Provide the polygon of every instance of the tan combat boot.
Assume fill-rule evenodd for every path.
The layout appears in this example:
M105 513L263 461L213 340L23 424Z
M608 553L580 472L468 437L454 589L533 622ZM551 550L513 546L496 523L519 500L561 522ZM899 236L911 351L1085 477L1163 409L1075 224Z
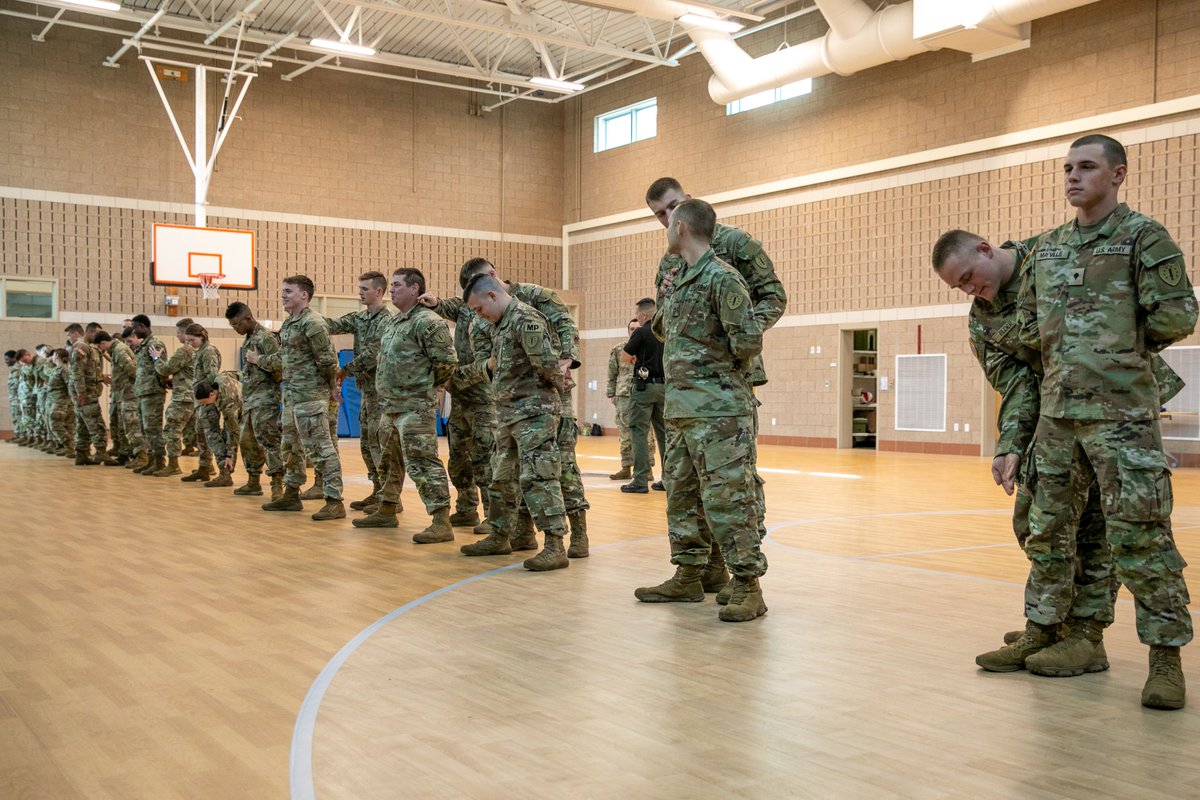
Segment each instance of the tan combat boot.
M1149 674L1141 695L1141 702L1144 707L1166 710L1174 710L1183 708L1185 704L1185 681L1181 663L1180 648L1167 646L1151 646L1149 654Z
M632 468L629 466L623 466L619 471L610 475L608 479L615 481L628 481L632 479Z
M1092 619L1069 619L1070 634L1049 647L1027 657L1025 661L1026 669L1036 674L1053 677L1070 677L1107 670L1109 666L1103 642L1104 626Z
M321 472L317 471L314 475L314 481L312 485L300 495L302 500L318 500L324 498L323 487L323 476Z
M506 555L512 553L512 549L508 535L501 531L494 531L485 538L460 547L460 552L466 556L477 556Z
M473 527L482 523L479 515L477 507L472 507L467 509L459 509L449 516L449 521L452 526L457 527Z
M524 568L531 571L549 571L569 567L569 562L563 546L564 531L553 532L547 531L544 535L545 541L544 548L535 556L523 562Z
M262 510L267 511L299 511L303 510L303 506L300 496L298 487L285 486L283 491L279 498L261 506Z
M378 481L374 481L372 491L368 496L361 500L356 501L352 501L349 505L352 510L363 510L368 507L378 505L379 501L378 495L381 488L382 488Z
M183 473L178 464L178 457L171 456L165 465L160 465L159 469L151 473L147 471L142 473L144 475L152 475L155 477L167 477Z
M271 501L273 502L278 500L282 497L284 490L282 474L276 474L271 476Z
M377 504L375 511L367 516L352 520L352 526L360 528L398 528L397 507L395 503L382 501Z
M708 565L701 577L701 582L706 593L722 593L730 583L730 576L727 569L725 560L719 545L714 541L711 547ZM717 602L723 605L728 602L729 593L732 589L725 593L724 603L719 597Z
M704 592L700 579L704 569L702 565L677 565L675 574L658 586L635 588L635 597L642 602L652 603L675 602L703 602Z
M979 655L976 659L976 664L985 670L993 672L1009 672L1024 669L1026 658L1054 644L1057 638L1058 625L1043 625L1027 620L1026 629L1022 635L1016 642L1006 645L1000 649Z
M568 515L570 530L570 543L567 553L568 558L587 558L589 554L589 544L586 520L586 512L581 510Z
M346 512L342 500L331 498L325 498L325 503L320 510L310 517L315 521L320 521L346 518Z
M247 475L247 481L245 485L237 488L233 491L233 495L244 496L261 496L264 494L261 483L260 473L252 473Z
M516 529L511 538L511 544L513 551L525 551L538 549L538 545L531 516L522 508L518 513L518 519Z
M428 527L413 536L413 542L418 544L435 543L453 541L454 537L453 528L450 523L449 514L449 509L444 507L434 512L432 521Z
M501 509L496 507L498 501L495 503L488 499L488 493L485 489L480 491L483 493L486 510L486 518L484 519L472 529L472 534L488 536L497 531L490 520L495 518Z
M763 599L758 577L751 577L736 576L729 582L733 587L728 603L719 610L719 617L720 621L735 622L743 622L752 620L767 613L767 607Z
M181 478L181 482L201 482L209 480L212 476L214 466L210 461L206 460L201 462L193 472Z
M211 480L205 482L203 485L208 488L233 486L233 482L230 471L222 467L216 477Z
M151 461L150 454L146 451L140 451L136 458L129 461L125 464L125 468L134 471L135 474L139 474Z

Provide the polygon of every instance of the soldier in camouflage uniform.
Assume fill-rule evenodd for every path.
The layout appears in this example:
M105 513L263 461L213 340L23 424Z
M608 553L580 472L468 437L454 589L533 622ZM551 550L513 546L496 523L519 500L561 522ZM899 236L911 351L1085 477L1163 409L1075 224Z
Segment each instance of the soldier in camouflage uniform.
M559 366L563 381L560 391L559 426L556 435L560 464L560 488L571 532L571 540L567 555L572 558L588 558L589 550L586 521L587 502L575 453L578 436L578 426L571 392L575 384L570 372L580 366L578 328L567 307L553 291L535 284L504 281L507 294L533 308L545 319L556 350L560 353ZM494 265L481 257L468 262L460 272L460 281L464 278L468 281L481 274L498 279ZM522 512L518 518L514 549L528 547L532 536L532 519Z
M21 427L21 443L27 446L34 446L38 443L36 408L36 391L35 364L36 354L27 350L21 350L18 359L20 366L17 400L20 411Z
M68 387L68 366L70 354L64 347L54 351L50 360L50 366L46 373L47 377L46 389L50 407L50 415L51 433L57 447L55 454L66 457L73 457L75 414Z
M534 571L556 570L570 565L563 543L567 524L560 479L561 465L557 441L564 375L557 340L543 315L511 295L495 276L483 273L470 279L463 298L477 315L495 326L492 356L489 361L499 424L494 461L493 481L505 498L493 532L483 540L460 548L465 555L491 555L512 553L511 532L518 528L518 517L523 497L533 519L546 536L543 551L524 562L525 568Z
M615 409L615 420L619 433L620 470L608 477L612 480L628 480L632 479L633 453L631 431L629 422L633 379L633 362L623 359L625 340L612 347L608 366L606 396L613 402ZM634 317L627 326L627 335L631 335L639 326L638 320ZM653 443L648 441L647 446L651 454L651 468L653 468Z
M371 515L353 522L356 527L395 527L401 476L405 470L413 479L432 521L428 527L412 537L417 544L452 541L454 536L449 514L450 493L446 471L438 457L436 426L436 389L451 378L457 363L454 347L445 322L433 311L418 304L418 298L425 294L425 278L419 270L403 267L394 272L391 283L391 299L398 312L387 324L378 347L379 361L376 383L381 417L378 426L383 462L383 485L379 493L379 506Z
M4 362L9 371L7 377L7 386L10 415L12 422L13 437L11 441L20 445L21 429L21 416L18 397L20 378L20 369L16 350L9 350L4 353Z
M305 479L305 454L311 457L322 473L325 504L312 518L319 521L346 517L342 497L341 465L335 441L330 436L329 406L338 399L337 358L324 319L309 308L315 285L307 276L299 275L285 278L281 294L283 307L289 313L280 330L281 350L276 354L262 355L248 349L244 355L248 362L268 370L281 369L283 384L283 454L285 462L284 494L277 500L262 506L267 511L303 510L299 489Z
M49 366L49 346L44 344L39 344L35 349L36 357L34 365L35 409L37 428L38 447L45 452L50 452L55 449L50 435L48 406L45 388L47 378L46 371Z
M90 345L90 339L100 328L94 323L89 323L87 332L78 322L66 327L71 348L69 375L69 388L76 406L76 433L75 437L76 465L103 464L108 458L106 451L108 433L99 403L103 385L100 352ZM89 444L95 448L95 458L89 457Z
M166 390L165 380L158 373L151 351L165 352L163 342L152 334L149 316L142 314L132 317L134 334L140 343L133 347L136 357L137 370L134 387L134 394L138 403L139 418L149 460L144 465L126 463L136 474L152 474L166 466L166 457L163 420Z
M764 333L776 324L787 309L786 292L762 243L741 229L717 223L715 227L711 244L716 257L734 268L745 280L752 298L754 315ZM676 179L664 176L650 185L645 198L648 206L663 226L667 225L670 214L677 205L691 198ZM728 595L728 574L720 560L720 549L714 540L709 568L703 578L706 591L724 590L718 594L717 602L724 603ZM660 308L676 277L685 266L682 260L668 252L660 261L657 275L658 301ZM766 535L764 481L755 469L758 528L760 539ZM747 364L747 379L752 387L764 385L768 381L762 358L758 355ZM754 398L753 431L754 463L757 459L758 412L759 402ZM704 523L702 515L697 514L696 520L703 530Z
M123 464L132 459L144 465L148 460L145 443L142 437L137 400L134 393L137 370L136 356L126 343L114 339L106 332L98 332L93 339L94 346L109 357L112 365L110 387L110 395L116 399L111 405L112 412L123 421L130 452L123 453L124 459L117 458L113 464Z
M193 394L195 363L195 350L187 340L186 330L194 321L190 318L184 318L176 323L175 333L179 345L168 359L164 359L165 348L161 342L152 345L148 341L145 345L159 379L170 384L172 391L171 401L166 411L164 434L167 463L156 471L145 470L142 474L158 477L166 477L182 474L178 460L182 450L184 430L192 423L194 415L194 398Z
M241 447L248 478L245 485L234 490L235 495L260 497L263 493L259 477L264 468L271 479L271 495L273 502L282 495L283 462L281 452L281 436L279 415L281 370L268 368L248 362L246 354L251 350L261 356L276 354L281 349L278 337L257 322L248 306L240 302L234 302L226 309L226 317L235 331L245 337L240 352L243 397Z
M234 468L238 453L239 443L243 436L242 432L243 394L238 371L226 371L218 374L214 381L198 381L193 393L197 405L203 408L216 408L221 423L215 430L210 427L205 430L207 446L213 454L222 475L230 475ZM211 479L203 485L213 487L231 485Z
M196 405L195 420L199 461L197 469L192 473L180 479L184 482L204 482L208 485L223 487L233 485L231 474L221 472L219 462L215 465L216 477L213 476L215 454L208 441L221 439L221 414L216 404ZM192 387L189 391L194 395L194 388L202 382L214 384L221 367L221 354L211 343L207 330L199 323L192 323L185 331L188 342L195 351L195 362Z
M366 308L337 318L324 317L331 335L351 333L353 337L354 358L340 369L343 375L354 378L361 397L359 414L360 432L360 452L373 488L369 496L361 500L351 502L350 507L357 511L377 503L381 482L380 470L381 456L378 426L380 418L379 400L375 389L379 342L391 316L385 304L389 281L381 272L372 271L360 275L358 291L360 301Z
M701 579L711 556L710 536L720 545L732 577L730 594L718 617L723 621L740 622L756 619L767 611L758 579L768 569L755 522L757 505L755 493L753 395L745 374L748 363L762 352L762 329L755 316L746 282L736 270L716 258L711 247L715 215L710 204L692 198L677 205L667 224L669 252L682 256L685 264L664 292L665 302L655 321L654 331L664 340L663 364L666 377L666 416L671 422L664 468L668 485L667 514L676 574L660 586L639 588L634 595L644 602L702 602L705 592ZM699 506L709 531L702 530L695 517Z
M1172 489L1159 427L1159 391L1150 356L1193 332L1199 311L1179 248L1160 224L1118 202L1119 190L1128 172L1124 148L1111 137L1090 135L1073 142L1063 166L1067 199L1076 210L1075 220L1039 237L1022 288L1022 343L1041 350L1044 375L1029 483L1033 496L1026 550L1032 564L1026 588L1027 629L1021 639L1009 646L1011 659L1098 645L1092 636L1057 641L1058 627L1068 619L1072 605L1077 505L1073 501L1078 485L1097 479L1116 574L1134 597L1139 638L1149 646L1149 674L1140 699L1147 708L1178 709L1186 702L1180 650L1193 636L1182 560L1171 531Z

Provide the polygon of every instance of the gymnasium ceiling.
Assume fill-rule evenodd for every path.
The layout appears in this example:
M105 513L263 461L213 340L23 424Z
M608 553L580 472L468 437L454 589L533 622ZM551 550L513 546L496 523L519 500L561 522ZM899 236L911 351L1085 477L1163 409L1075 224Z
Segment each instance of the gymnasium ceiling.
M676 18L684 5L676 0L326 0L125 0L118 10L86 9L65 0L2 0L0 15L25 20L35 41L52 39L57 25L97 30L112 36L112 50L106 65L134 66L140 56L229 67L297 81L313 69L335 70L373 79L412 81L478 92L485 109L516 100L553 103L574 94L530 83L531 77L548 77L582 84L589 90L649 69L675 66L677 57L693 47ZM768 13L786 5L778 0L706 0L687 4L695 10L740 22L749 30ZM314 37L374 47L374 56L338 55L309 44Z

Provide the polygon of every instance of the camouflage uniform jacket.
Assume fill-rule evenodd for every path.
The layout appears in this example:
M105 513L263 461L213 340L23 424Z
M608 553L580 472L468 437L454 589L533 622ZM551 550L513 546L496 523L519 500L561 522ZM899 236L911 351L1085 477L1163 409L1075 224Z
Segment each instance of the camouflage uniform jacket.
M716 257L734 268L746 281L754 306L754 315L763 331L770 329L785 312L787 305L786 292L775 271L773 263L763 248L763 244L741 229L716 223L711 246ZM681 257L666 253L660 261L656 282L659 307L663 304L665 295L670 292L672 284L685 265ZM752 387L768 383L761 357L757 357L749 363L747 375Z
M281 347L277 335L257 323L255 328L245 336L239 352L242 365L242 374L241 383L243 398L243 408L248 410L260 407L277 407L281 401L280 385L281 373L280 366L276 360L274 367L268 368L262 360L258 365L250 364L245 358L247 351L252 351L261 356L277 354Z
M631 397L634 363L623 363L620 357L624 350L625 342L616 345L611 351L608 366L608 378L606 392L606 396L610 398L617 397Z
M492 405L494 401L486 364L492 354L492 326L472 312L463 300L456 298L448 298L440 301L434 310L445 319L455 324L454 341L458 364L449 385L450 394L460 402L482 405Z
M158 372L154 361L150 355L150 348L154 348L165 352L166 348L162 341L156 337L150 336L144 340L135 352L137 373L134 388L134 394L136 398L162 396L166 391L163 379Z
M137 359L132 349L121 341L113 340L109 353L112 363L112 383L110 389L112 394L122 400L135 400L134 389L137 372Z
M21 383L18 390L21 398L26 398L35 394L38 388L39 380L37 373L40 359L37 355L33 355L31 361L23 367L20 375Z
M1160 224L1122 203L1098 225L1081 231L1075 220L1039 237L1022 288L1022 342L1041 349L1044 377L1041 387L1041 413L1052 418L1096 420L1157 419L1161 402L1150 356L1193 332L1198 314L1196 298L1185 269L1182 252Z
M46 385L47 397L52 402L66 401L69 400L69 393L67 383L67 368L50 364L46 370L46 374L47 380Z
M259 360L260 365L269 370L282 369L281 393L285 404L302 416L327 411L333 389L336 385L337 358L324 319L308 306L298 313L290 316L282 324L280 332L281 348L278 353L265 356Z
M10 401L15 399L18 395L21 378L21 366L19 362L13 364L9 371L7 379L7 385Z
M102 367L99 357L99 351L81 338L72 347L69 365L69 374L70 390L76 399L83 394L84 404L99 400L102 389Z
M181 343L169 359L160 356L154 363L154 367L159 377L165 379L170 378L172 387L172 404L179 404L194 405L194 397L193 393L195 369L195 349L189 344Z
M570 369L577 369L580 365L579 355L580 349L580 340L578 328L567 307L555 292L535 284L508 283L507 287L510 294L515 298L532 307L544 317L549 326L552 337L557 339L556 346L561 354L559 359L571 359ZM572 419L577 417L571 397L571 391L575 385L573 378L569 377L564 380L560 394L560 405L558 413L561 417Z
M392 317L385 304L374 312L365 309L345 315L337 319L324 317L331 335L353 333L354 358L342 368L345 375L355 377L358 388L364 394L372 394L375 390L375 380L379 351L379 344L384 331Z
M225 441L226 451L230 457L236 458L241 430L241 418L243 406L243 388L238 371L225 371L218 374L214 380L217 391L217 407L222 419L222 434Z
M717 258L710 248L694 265L686 266L675 278L664 305L656 319L656 335L660 329L664 343L663 362L666 387L664 415L668 419L736 416L753 413L754 403L750 386L745 377L746 364L762 350L762 330L755 317L746 283L737 271Z
M499 423L505 426L536 415L560 415L562 376L557 363L560 357L557 342L544 317L530 306L513 298L497 324L493 340L495 364L493 382Z
M391 317L379 345L379 366L376 373L376 387L382 413L396 413L416 409L430 408L436 403L437 387L450 379L457 363L454 347L446 324L433 310L417 305L407 311Z
M192 387L203 381L211 383L215 382L221 366L221 354L211 343L206 341L196 351L194 373Z

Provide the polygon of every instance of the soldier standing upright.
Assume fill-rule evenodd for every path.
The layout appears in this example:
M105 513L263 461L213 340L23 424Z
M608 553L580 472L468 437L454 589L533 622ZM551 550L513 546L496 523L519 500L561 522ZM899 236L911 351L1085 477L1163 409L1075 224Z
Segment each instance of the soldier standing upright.
M369 516L352 522L357 527L395 527L401 473L406 471L413 479L432 521L428 527L412 537L417 544L452 541L454 537L449 515L450 494L446 470L437 456L436 405L437 388L449 380L458 361L445 323L436 313L416 302L425 292L425 278L418 269L400 268L392 274L391 299L398 312L387 324L379 344L379 366L376 378L380 412L378 428L383 459L383 485L380 491L378 508Z
M178 461L183 445L183 432L192 422L194 415L194 401L193 392L195 361L195 350L189 342L186 333L187 327L193 323L192 318L184 318L176 323L176 335L179 345L168 359L162 359L166 349L161 342L144 344L153 363L156 373L161 380L169 382L172 389L172 399L166 411L166 421L164 432L167 463L157 471L143 471L143 475L165 477L182 474Z
M142 467L149 461L139 419L138 406L134 392L137 370L136 358L131 348L121 340L114 339L106 332L98 332L93 339L94 346L109 357L111 364L110 393L115 399L109 408L122 421L129 452L123 453L124 459L117 459L113 464L123 464L129 461L135 461Z
M335 442L330 437L328 409L338 396L337 359L324 319L309 307L315 288L311 279L303 274L284 278L281 294L282 306L289 315L280 329L281 351L263 356L251 349L245 352L246 361L268 370L281 369L283 396L282 446L285 463L284 493L279 499L263 505L266 511L296 511L304 509L299 490L306 478L305 455L310 456L323 476L324 506L311 517L317 521L345 518L340 460Z
M155 368L155 362L151 350L166 351L162 341L152 334L150 317L139 313L132 318L134 332L140 340L140 344L135 348L137 371L133 393L137 399L140 421L149 459L145 465L125 465L138 474L152 474L166 466L163 422L166 388L164 381Z
M281 366L277 360L271 368L249 362L247 352L253 352L261 356L277 354L281 348L278 337L258 322L247 304L236 302L228 306L225 316L235 331L245 337L240 350L242 369L241 381L243 394L241 447L247 472L247 483L232 493L242 496L261 496L263 492L260 481L260 475L264 468L271 479L271 501L278 500L282 493L283 464L281 450L280 411L281 392L280 388Z
M627 481L632 478L633 454L631 432L629 419L634 368L634 362L622 358L628 338L641 325L636 317L627 324L627 338L614 346L610 352L607 376L606 396L613 402L619 438L620 470L609 476L610 480L622 480Z
M184 482L206 482L212 479L213 486L232 486L231 475L218 472L214 480L214 454L208 443L210 439L220 438L220 413L215 404L197 405L194 417L198 455L198 468L190 474L180 479ZM184 331L187 341L195 351L195 359L192 384L185 390L194 397L194 387L201 382L214 383L221 366L221 354L210 341L207 330L201 324L193 322Z
M71 457L73 453L75 414L68 387L68 367L70 352L64 348L59 348L52 353L50 361L51 365L47 372L47 393L50 406L50 419L52 436L58 447L56 455Z
M76 433L75 437L76 465L99 464L106 462L107 431L99 403L103 386L100 353L90 345L90 338L100 327L94 323L89 323L87 332L79 323L73 323L66 328L71 348L69 375L71 393L76 406ZM89 457L89 444L95 448L95 459Z

